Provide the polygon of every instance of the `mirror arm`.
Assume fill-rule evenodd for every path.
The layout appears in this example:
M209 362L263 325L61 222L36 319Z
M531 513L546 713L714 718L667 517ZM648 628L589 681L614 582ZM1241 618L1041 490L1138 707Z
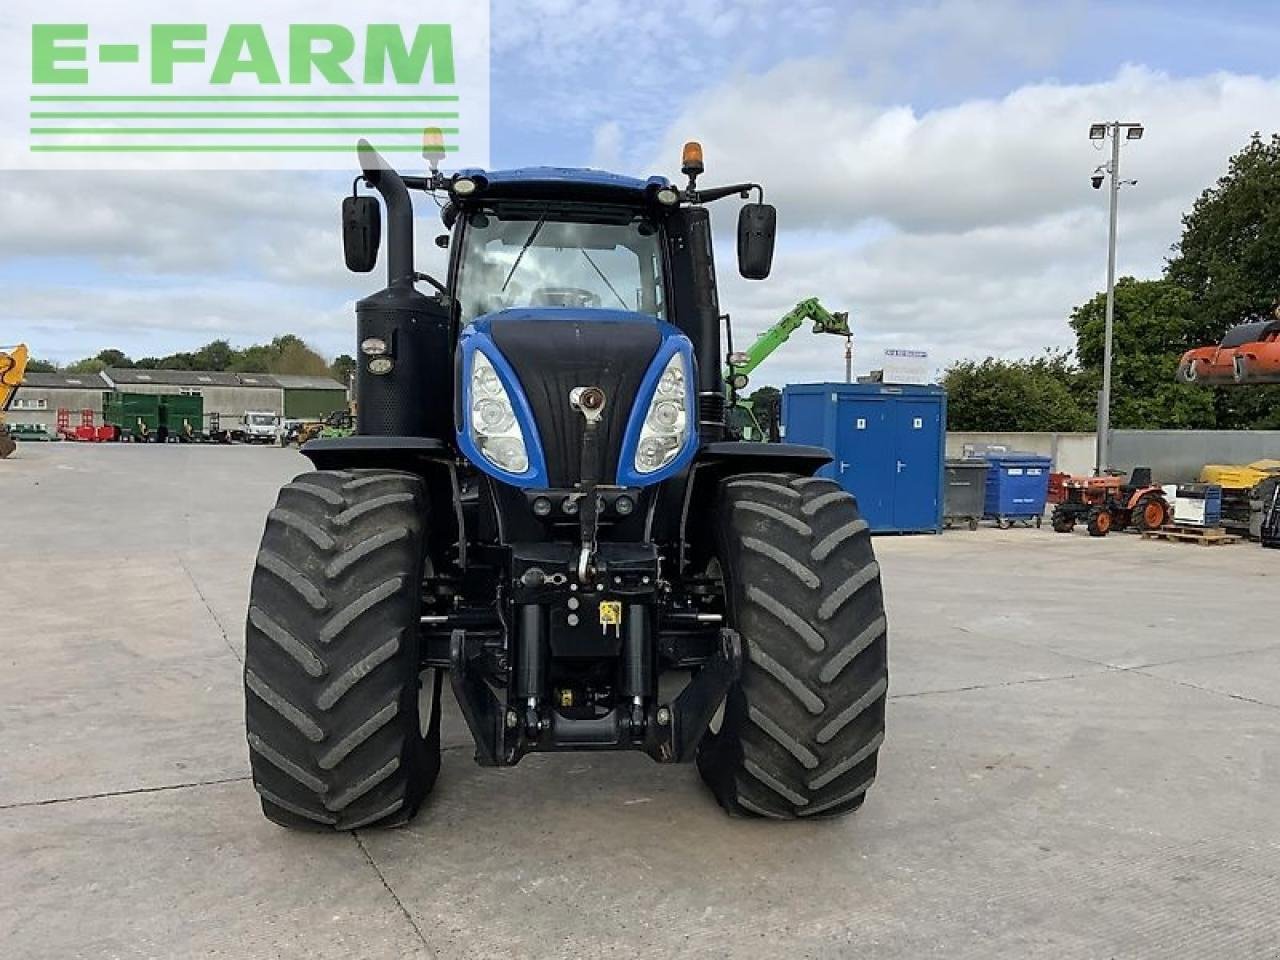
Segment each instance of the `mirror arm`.
M752 183L741 183L701 190L686 191L684 199L688 202L697 204L708 203L736 194L743 199L749 199L750 191L755 190L759 193L759 202L763 202L763 189L760 184Z

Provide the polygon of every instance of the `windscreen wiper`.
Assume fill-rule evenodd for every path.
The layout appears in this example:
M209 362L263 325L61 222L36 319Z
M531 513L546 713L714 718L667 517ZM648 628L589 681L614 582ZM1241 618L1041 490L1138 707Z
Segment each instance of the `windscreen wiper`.
M619 301L624 310L629 310L630 308L603 272L585 249L581 249L580 251L601 279L608 287L613 294Z
M505 292L509 283L520 264L525 253L535 240L546 220L548 208L544 207L541 214L524 243L502 285L501 292Z

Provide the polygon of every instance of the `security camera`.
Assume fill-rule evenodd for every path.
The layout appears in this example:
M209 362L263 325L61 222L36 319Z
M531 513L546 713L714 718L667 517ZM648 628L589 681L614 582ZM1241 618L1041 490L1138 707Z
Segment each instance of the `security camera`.
M1091 177L1092 186L1095 190L1100 189L1104 181L1105 175L1096 171Z

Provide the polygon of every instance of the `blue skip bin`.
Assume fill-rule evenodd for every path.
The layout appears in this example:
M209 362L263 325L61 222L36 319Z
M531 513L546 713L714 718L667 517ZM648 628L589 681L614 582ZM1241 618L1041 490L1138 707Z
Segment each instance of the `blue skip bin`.
M1045 509L1052 462L1050 458L1036 454L1011 452L993 453L986 454L990 467L986 481L985 518L996 520L1000 526L1008 526L1015 522L1033 522L1039 527Z

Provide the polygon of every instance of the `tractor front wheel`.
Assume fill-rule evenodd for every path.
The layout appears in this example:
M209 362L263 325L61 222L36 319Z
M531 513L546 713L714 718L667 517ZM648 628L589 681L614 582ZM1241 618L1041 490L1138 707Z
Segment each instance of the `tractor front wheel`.
M1058 533L1070 533L1074 529L1075 523L1074 518L1066 511L1059 508L1054 510L1051 519L1051 525L1053 530Z
M1105 508L1098 508L1090 512L1087 522L1088 535L1095 537L1105 537L1111 530L1113 526L1113 518L1111 512Z
M315 830L346 830L403 823L411 817L434 782L439 768L439 675L434 673L430 709L420 711L418 627L425 558L426 496L420 477L395 471L355 470L304 473L281 489L276 507L269 513L252 580L245 649L246 728L254 783L266 817L283 826Z
M742 637L745 655L741 681L728 693L719 730L706 736L698 754L699 771L720 802L730 813L785 819L846 814L858 808L876 775L878 751L884 737L887 676L887 630L879 573L867 526L852 496L830 480L782 474L754 474L731 478L721 486L716 514L719 569L723 579L728 622Z

